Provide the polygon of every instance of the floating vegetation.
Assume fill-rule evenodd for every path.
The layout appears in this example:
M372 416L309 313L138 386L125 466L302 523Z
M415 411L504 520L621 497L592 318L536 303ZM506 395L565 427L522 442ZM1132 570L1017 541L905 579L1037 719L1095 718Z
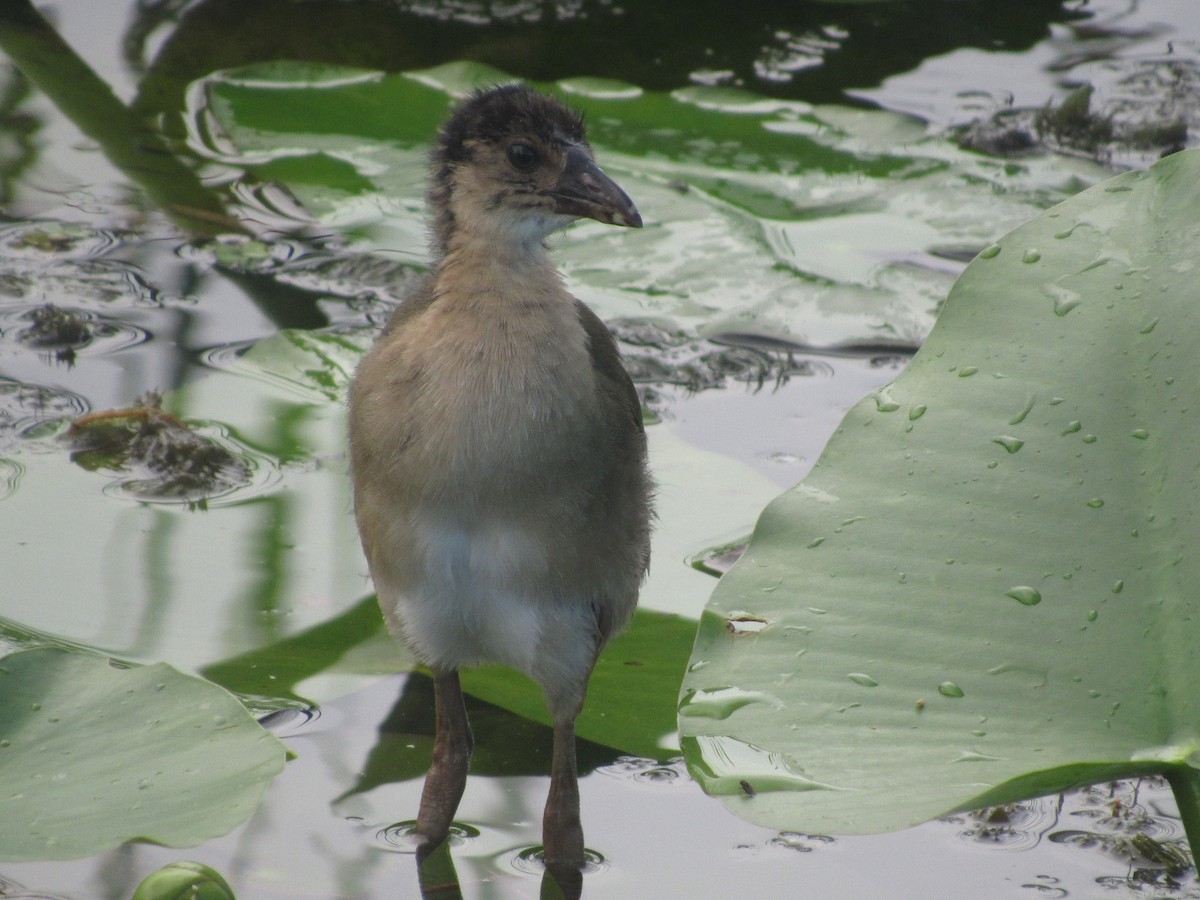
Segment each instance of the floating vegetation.
M22 341L33 346L41 348L59 348L81 346L91 341L92 329L86 318L76 311L59 308L49 303L32 311L25 317L32 323L19 334Z
M623 361L637 388L643 405L657 420L669 402L664 389L679 388L691 394L726 387L732 382L747 385L751 390L778 389L795 376L812 376L816 369L810 360L796 358L800 348L775 340L765 347L763 341L741 340L734 336L717 341L694 337L681 330L674 330L646 320L617 319L610 322L608 326L621 345Z
M1112 140L1114 136L1112 116L1093 111L1091 105L1094 89L1091 84L1085 84L1075 90L1056 107L1049 103L1035 115L1034 125L1039 135L1066 147L1078 149L1093 153L1102 145Z
M203 507L207 500L251 483L252 468L249 462L161 408L161 395L148 391L131 407L87 414L75 420L64 437L71 447L71 460L87 470L105 470L135 474L136 480L124 483L125 488L140 499L182 501Z
M1186 147L1190 133L1200 122L1200 69L1193 61L1181 59L1126 61L1129 71L1112 84L1101 88L1085 81L1057 104L1050 101L1040 108L1004 106L993 113L952 129L954 138L962 148L1003 158L1022 157L1053 152L1069 155L1085 155L1103 163L1134 164L1140 157L1165 155Z

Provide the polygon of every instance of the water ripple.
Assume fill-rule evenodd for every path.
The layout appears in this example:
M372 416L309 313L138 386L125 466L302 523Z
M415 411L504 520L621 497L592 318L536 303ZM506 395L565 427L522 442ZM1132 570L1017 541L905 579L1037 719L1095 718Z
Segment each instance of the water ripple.
M71 362L78 356L114 353L148 341L150 336L144 329L116 319L74 307L41 304L33 306L24 305L7 307L0 314L0 341L14 351L55 355L58 360Z
M977 844L982 844L1007 850L1026 850L1038 845L1047 831L1060 821L1059 801L1057 797L1045 797L1019 803L987 808L969 813L954 820L966 826L957 833L961 839Z
M805 853L811 852L821 847L830 846L836 843L835 838L825 835L811 834L784 831L768 841L767 846Z
M511 855L509 862L511 867L522 874L541 878L545 872L544 851L543 846L530 846ZM610 865L603 855L591 849L584 849L584 865L582 871L585 876L594 875L610 868Z
M614 763L599 767L594 771L614 778L646 784L663 785L687 783L686 769L682 758L677 758L665 763L661 763L655 760L633 756L621 756Z
M417 835L417 820L405 820L388 826L376 832L376 839L384 849L406 853L415 853L422 839ZM450 847L460 847L471 842L480 837L481 833L479 829L471 825L456 821L451 823L449 830Z
M82 224L45 220L31 220L0 226L0 245L6 260L41 261L60 259L81 259L100 255L119 245L121 239L116 231L93 228Z
M65 428L68 422L88 410L87 400L76 394L43 386L27 384L5 378L0 378L0 450L20 441L48 438Z
M318 707L306 705L302 706L292 705L279 708L267 702L256 703L254 699L242 698L245 705L255 714L259 705L270 710L257 719L260 725L280 737L289 737L306 732L321 718L321 712Z

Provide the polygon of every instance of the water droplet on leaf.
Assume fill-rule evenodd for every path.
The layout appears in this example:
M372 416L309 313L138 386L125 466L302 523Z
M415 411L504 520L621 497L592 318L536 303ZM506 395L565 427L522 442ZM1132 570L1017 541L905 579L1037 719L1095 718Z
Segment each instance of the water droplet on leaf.
M1022 604L1028 606L1033 606L1038 604L1042 601L1042 597L1039 591L1034 588L1022 585L1014 587L1006 592L1006 596L1016 600Z
M836 786L816 781L805 776L799 766L785 754L769 751L726 735L699 735L695 737L683 737L682 742L694 766L692 772L707 793L720 796L745 794L742 781L750 783L756 792L789 791L840 790Z
M992 442L1001 445L1008 453L1012 454L1018 452L1024 445L1024 441L1015 437L1006 435L1002 435L992 439Z
M1023 408L1013 418L1009 420L1009 425L1016 425L1023 422L1035 405L1036 400L1036 396L1030 396Z
M679 715L684 717L705 718L717 720L724 720L743 707L757 703L765 703L776 709L783 709L784 705L776 696L764 692L748 691L733 687L691 691L680 704Z
M1083 298L1076 292L1057 284L1048 284L1043 287L1043 293L1053 301L1053 310L1056 316L1062 317L1081 304Z
M888 392L889 388L885 387L878 391L873 395L877 411L886 413L895 411L900 408L900 404L893 399Z

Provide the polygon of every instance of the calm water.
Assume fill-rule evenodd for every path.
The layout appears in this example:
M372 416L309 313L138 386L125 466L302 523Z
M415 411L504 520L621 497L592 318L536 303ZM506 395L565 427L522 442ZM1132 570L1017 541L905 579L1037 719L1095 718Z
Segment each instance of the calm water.
M1118 141L1090 151L1062 143L1032 156L967 158L949 135L977 120L1025 131L1035 109L1091 82L1097 109L1127 130L1146 119L1200 128L1200 13L1192 2L809 4L784 14L765 4L703 4L659 12L603 4L562 4L556 20L535 4L506 4L488 28L477 21L484 4L432 4L218 3L140 5L121 0L69 0L43 10L98 81L122 103L163 121L167 143L254 221L257 241L186 239L137 187L104 150L105 130L19 78L10 64L0 70L3 215L0 238L0 565L9 583L0 602L5 646L64 640L142 662L165 660L251 695L296 754L254 818L229 836L185 851L138 844L75 862L0 864L0 896L47 896L125 898L150 871L177 859L197 859L221 871L241 897L416 897L414 863L402 824L414 815L429 744L428 686L379 635L337 626L338 660L289 686L319 710L288 701L254 673L253 651L337 621L370 591L349 517L338 390L360 346L420 266L420 147L400 147L397 168L412 162L416 187L399 177L393 230L375 230L373 215L295 184L287 194L242 178L241 157L196 132L211 108L185 87L215 70L279 54L316 61L409 71L467 58L548 83L589 75L660 93L701 85L747 88L779 112L771 136L821 131L807 115L846 129L837 146L817 143L817 173L795 172L780 144L746 145L737 103L664 128L593 120L599 156L613 158L654 229L614 250L596 230L574 229L556 248L575 289L615 324L653 415L652 450L663 492L654 572L642 605L653 611L696 618L713 583L685 561L748 532L760 507L809 470L847 407L898 373L932 322L938 302L969 256L1025 217L1121 167L1146 164L1169 146ZM1158 782L1119 783L869 838L774 833L742 822L700 792L677 762L628 757L597 742L581 749L587 844L598 854L584 896L905 898L1200 897L1192 871L1178 872L1130 844L1136 833L1170 844L1183 838L1169 791ZM483 704L475 713L481 745L492 748L470 783L458 818L470 827L453 850L466 897L534 897L540 872L528 852L538 838L548 730ZM56 437L75 415L127 405L149 389L167 393L167 405L244 463L246 475L200 510L147 488L145 476L74 465ZM91 338L63 344L30 339L45 303L76 312ZM345 340L344 354L271 339L284 328ZM315 226L297 206L298 198L329 213ZM996 197L994 218L960 209Z

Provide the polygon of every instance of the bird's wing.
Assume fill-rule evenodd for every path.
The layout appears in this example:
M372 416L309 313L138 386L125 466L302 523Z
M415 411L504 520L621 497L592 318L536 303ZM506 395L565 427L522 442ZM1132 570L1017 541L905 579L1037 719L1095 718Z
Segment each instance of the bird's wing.
M433 302L434 296L432 287L433 281L432 276L425 276L404 298L391 314L380 336L387 335L424 310Z
M603 391L621 411L621 417L627 426L631 423L637 433L644 433L641 405L632 380L623 365L615 339L601 319L581 301L575 299L576 310L586 334L593 368L601 382Z

